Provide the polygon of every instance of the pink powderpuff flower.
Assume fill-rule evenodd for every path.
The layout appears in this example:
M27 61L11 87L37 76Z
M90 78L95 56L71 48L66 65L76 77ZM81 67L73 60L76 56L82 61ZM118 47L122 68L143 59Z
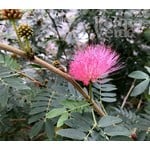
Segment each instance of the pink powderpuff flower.
M83 85L87 85L91 82L95 82L98 78L99 79L108 74L121 68L121 65L118 64L119 59L119 55L109 47L108 47L104 45L92 45L80 50L79 50L75 53L73 61L70 62L69 69L69 74L76 80L81 81L85 84Z

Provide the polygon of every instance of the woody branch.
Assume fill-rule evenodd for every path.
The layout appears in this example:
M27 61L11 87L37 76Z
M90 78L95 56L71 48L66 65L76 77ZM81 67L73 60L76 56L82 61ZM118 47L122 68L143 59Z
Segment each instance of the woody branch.
M86 94L86 93L82 88L71 76L64 72L63 72L52 65L41 59L36 56L35 55L33 60L29 60L31 61L42 66L42 67L46 68L51 71L57 74L65 79L73 85L83 96L87 102L91 103L94 109L100 116L104 116L106 115L103 111L97 104L93 99L90 99L90 96ZM12 46L1 43L0 44L0 49L11 52L27 59L29 58L27 57L25 52L17 48L13 47Z

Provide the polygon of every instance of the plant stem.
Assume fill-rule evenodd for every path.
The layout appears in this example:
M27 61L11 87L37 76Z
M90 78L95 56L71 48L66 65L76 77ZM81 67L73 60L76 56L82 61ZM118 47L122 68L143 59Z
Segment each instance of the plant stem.
M16 72L22 76L26 77L27 78L37 85L42 87L43 86L44 86L41 82L33 78L26 74L25 73L16 71Z
M101 100L100 99L100 104L102 108L102 109L105 113L107 116L107 113L103 104Z
M92 127L88 132L88 133L84 138L85 141L89 139L88 138L92 133L97 126L97 122L95 116L93 109L91 110L92 112L93 122L94 122Z
M11 19L13 20L10 20L11 23L14 29L17 36L18 43L21 49L24 50L24 47L21 40L19 35L18 34L15 20Z
M97 126L97 122L95 116L93 109L92 110L92 114L94 123L93 127L94 125L96 127Z
M13 122L23 122L28 120L25 118L18 118L16 119L11 119L8 121Z
M29 42L28 38L25 38L26 48L25 46L25 51L30 54L31 52L30 42Z
M90 103L93 107L96 112L101 116L105 116L106 115L105 113L97 104L92 98L91 100L89 95L87 95L87 94L77 82L68 74L60 70L52 65L41 59L35 56L34 55L34 59L30 60L31 61L42 66L42 67L46 68L51 71L57 74L65 79L69 82L82 94L86 101ZM27 59L29 58L27 57L25 52L17 48L12 47L12 46L0 43L0 49L2 49L16 54Z
M30 44L28 39L26 37L25 39L26 43L26 46L29 50L30 48Z
M91 135L95 127L95 126L94 124L90 130L89 130L87 135L84 137L84 141L87 141L89 136Z
M48 113L49 109L50 108L53 96L55 96L55 91L53 91L48 101L48 104L46 109L46 113ZM46 122L47 121L46 114L44 117L44 122Z
M136 111L139 111L142 103L142 96L141 99L140 99L136 109Z
M91 100L92 98L92 83L90 81L89 86L89 94Z
M135 81L136 81L135 79L132 83L130 88L126 96L125 97L121 106L121 109L123 109L123 107L124 107L129 96L134 87Z
M107 113L103 104L101 100L101 89L100 92L100 98L99 96L100 100L98 101L100 101L100 105L105 114L107 115Z

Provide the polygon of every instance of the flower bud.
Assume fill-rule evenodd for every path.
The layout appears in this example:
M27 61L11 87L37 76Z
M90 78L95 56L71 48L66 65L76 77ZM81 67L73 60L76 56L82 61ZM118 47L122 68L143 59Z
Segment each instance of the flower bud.
M19 36L25 38L29 39L33 34L33 30L32 29L29 25L25 24L21 24L18 28L17 31Z
M7 20L12 19L21 19L22 15L22 12L18 9L2 9L1 11L0 9L0 13L1 19L4 19L6 20L9 19Z

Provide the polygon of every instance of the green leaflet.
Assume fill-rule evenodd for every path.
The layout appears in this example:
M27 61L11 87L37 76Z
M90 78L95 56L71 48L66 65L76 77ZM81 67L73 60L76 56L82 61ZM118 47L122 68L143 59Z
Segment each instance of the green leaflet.
M32 115L28 120L29 125L30 124L36 122L42 118L44 118L45 114L45 112L41 112L43 113L39 113Z
M136 96L142 94L147 88L150 82L150 80L147 79L141 82L137 85L136 85L131 94L131 96Z
M99 81L99 82L93 84L93 88L92 90L95 97L100 101L107 102L112 103L110 102L115 102L117 100L116 97L116 93L114 91L117 89L116 86L108 82L112 81L112 79L110 78L105 78L100 80Z
M56 117L60 115L65 112L66 112L66 109L64 108L56 108L54 109L53 109L46 114L46 118L50 118L48 119Z
M77 110L81 110L87 107L88 105L89 107L89 103L86 102L82 100L83 101L79 101L71 100L68 99L61 102L61 103L63 106L71 111Z
M68 118L69 116L68 112L66 112L62 114L59 118L57 123L57 127L61 127Z
M103 117L99 120L98 125L101 127L105 127L110 126L115 124L123 122L121 121L123 120L117 117L111 116L105 116Z
M1 85L0 86L0 106L5 107L7 105L8 97L8 92L9 88L7 86Z
M134 71L128 75L130 78L139 79L149 79L149 75L141 71Z
M146 66L144 67L148 72L149 74L150 72L150 67Z
M10 77L12 78L5 78L3 79L5 83L11 87L12 87L18 90L31 90L31 88L23 83L23 80L19 78L15 77Z
M86 135L85 133L77 129L61 129L63 130L59 130L57 133L58 135L69 138L79 140L83 140Z
M129 136L131 134L131 130L130 132L126 127L122 126L117 126L119 125L115 126L110 126L105 128L104 131L107 135L112 136L119 136L117 135L125 136Z
M102 101L107 102L115 102L116 100L116 98L111 98L107 97L109 98L101 98Z
M11 57L12 56L0 54L0 64L3 66L7 67L12 70L19 70L20 69L20 65L19 62L18 64L16 60Z
M110 141L134 141L132 139L127 136L122 135L118 135L116 136L112 136L110 139Z
M41 130L44 124L44 122L42 120L38 122L33 125L31 129L29 134L31 139L38 134Z
M53 140L54 134L55 134L54 131L55 131L53 123L49 120L46 120L45 125L45 131L49 139L49 140Z
M46 111L47 106L46 108L46 106L42 107L38 107L32 108L31 113L30 111L30 115L33 115Z

